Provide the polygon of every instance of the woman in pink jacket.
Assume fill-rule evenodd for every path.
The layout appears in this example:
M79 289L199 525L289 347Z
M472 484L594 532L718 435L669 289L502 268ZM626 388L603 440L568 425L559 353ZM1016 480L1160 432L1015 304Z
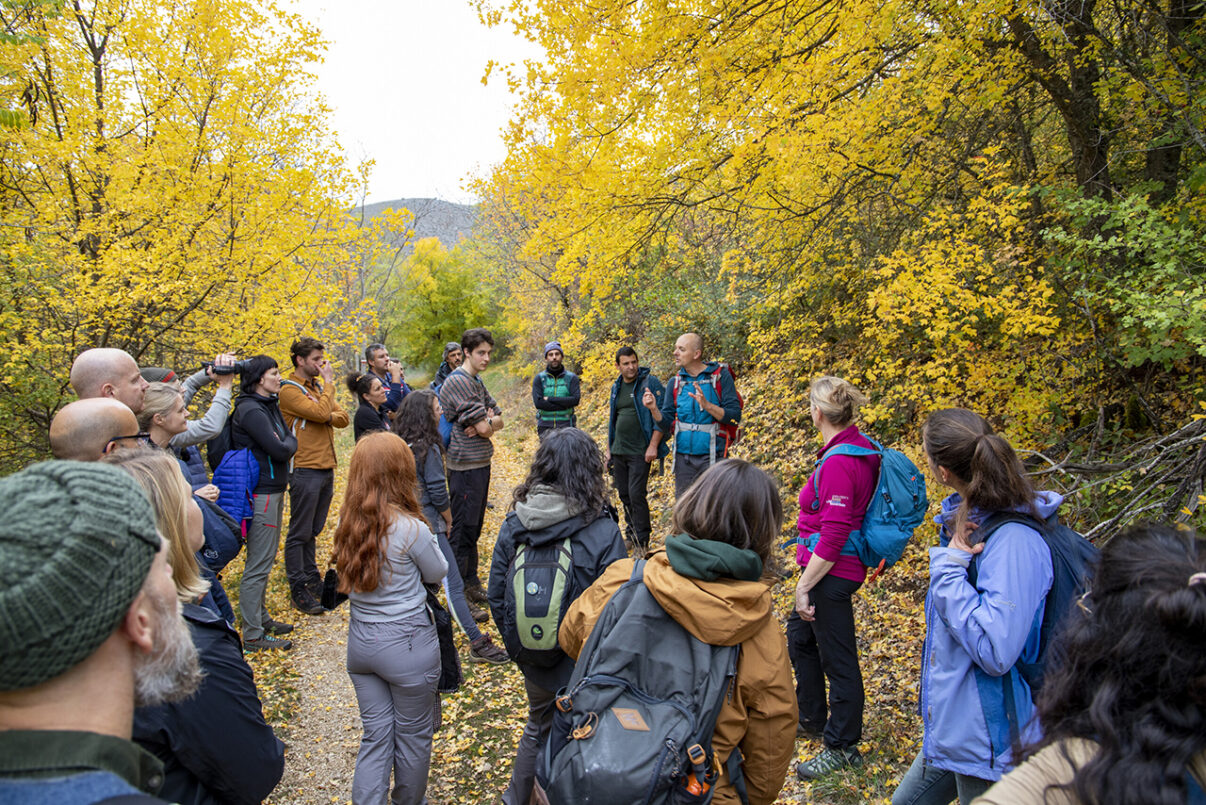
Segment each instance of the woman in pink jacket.
M856 456L830 452L841 444L873 449L853 421L866 397L847 381L826 375L813 381L809 391L811 417L823 440L816 469L801 491L797 563L803 568L796 587L796 606L787 623L789 653L796 675L796 692L800 715L798 734L824 738L825 748L818 756L797 765L797 777L808 781L846 766L862 764L857 745L861 739L864 693L857 652L852 597L866 579L866 569L848 544L851 533L859 529L874 491L880 464L878 455Z

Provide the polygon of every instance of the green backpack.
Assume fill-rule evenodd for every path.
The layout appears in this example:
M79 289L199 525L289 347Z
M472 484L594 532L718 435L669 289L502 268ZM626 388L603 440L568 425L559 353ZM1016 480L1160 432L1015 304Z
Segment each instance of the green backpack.
M557 640L558 629L565 611L573 600L573 555L572 538L567 538L535 547L525 543L519 543L507 571L505 591L506 601L504 623L499 624L504 643L510 656L518 662L543 667L552 667L564 657Z

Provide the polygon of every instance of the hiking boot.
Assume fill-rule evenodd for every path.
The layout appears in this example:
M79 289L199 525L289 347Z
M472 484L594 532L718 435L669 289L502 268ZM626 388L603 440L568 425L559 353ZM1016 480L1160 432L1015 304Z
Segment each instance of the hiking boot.
M856 748L850 747L843 749L827 748L814 758L798 764L796 768L797 777L801 780L808 781L834 772L846 767L858 767L862 765L862 757Z
M292 646L292 642L287 639L281 639L265 634L263 637L246 639L243 641L244 651L250 651L269 650L273 649L280 650L289 650Z
M294 625L287 623L279 622L269 618L263 625L264 632L277 636L287 634L294 630Z
M310 615L321 615L326 611L306 587L299 587L293 591L291 598L294 607L305 614Z
M819 739L823 738L823 726L819 727L810 722L799 722L797 726L796 734L798 738Z
M471 603L481 605L489 603L485 590L479 585L466 587L464 592L466 600Z
M483 662L493 664L507 664L510 660L508 654L493 643L492 639L487 635L483 635L476 640L472 642L469 657L470 662Z
M490 612L480 607L470 604L469 609L472 617L475 622L480 623L488 622L491 618Z

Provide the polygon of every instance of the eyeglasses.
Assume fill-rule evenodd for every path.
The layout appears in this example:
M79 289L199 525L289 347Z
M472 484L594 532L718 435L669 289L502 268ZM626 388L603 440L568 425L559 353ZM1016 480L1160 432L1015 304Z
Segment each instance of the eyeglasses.
M120 442L126 440L136 440L138 446L149 446L151 438L149 432L141 431L133 435L118 436L111 439L106 443L106 450L116 442Z

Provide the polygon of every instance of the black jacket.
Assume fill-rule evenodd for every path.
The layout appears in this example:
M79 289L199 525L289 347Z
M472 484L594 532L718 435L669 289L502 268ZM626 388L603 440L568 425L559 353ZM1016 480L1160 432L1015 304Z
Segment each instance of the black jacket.
M158 795L168 801L188 805L207 803L261 803L279 782L284 768L284 747L264 718L251 669L244 659L239 638L232 628L209 610L193 604L185 604L182 611L199 654L205 676L197 693L181 702L136 709L132 739L161 760L165 766L165 781Z
M624 543L617 524L604 513L589 521L587 515L577 515L534 531L528 531L513 510L507 516L500 530L493 555L488 584L488 601L496 624L515 623L514 601L508 601L506 595L507 575L518 544L523 543L536 546L572 537L573 568L573 587L570 593L571 601L587 589L611 563L627 557ZM561 660L550 668L519 664L521 671L545 690L556 691L567 683L574 668L574 660L563 653Z
M254 490L255 494L284 492L287 487L290 461L297 450L297 439L286 426L276 397L267 398L254 394L244 394L237 399L232 417L232 449L250 448L260 467L260 479Z

